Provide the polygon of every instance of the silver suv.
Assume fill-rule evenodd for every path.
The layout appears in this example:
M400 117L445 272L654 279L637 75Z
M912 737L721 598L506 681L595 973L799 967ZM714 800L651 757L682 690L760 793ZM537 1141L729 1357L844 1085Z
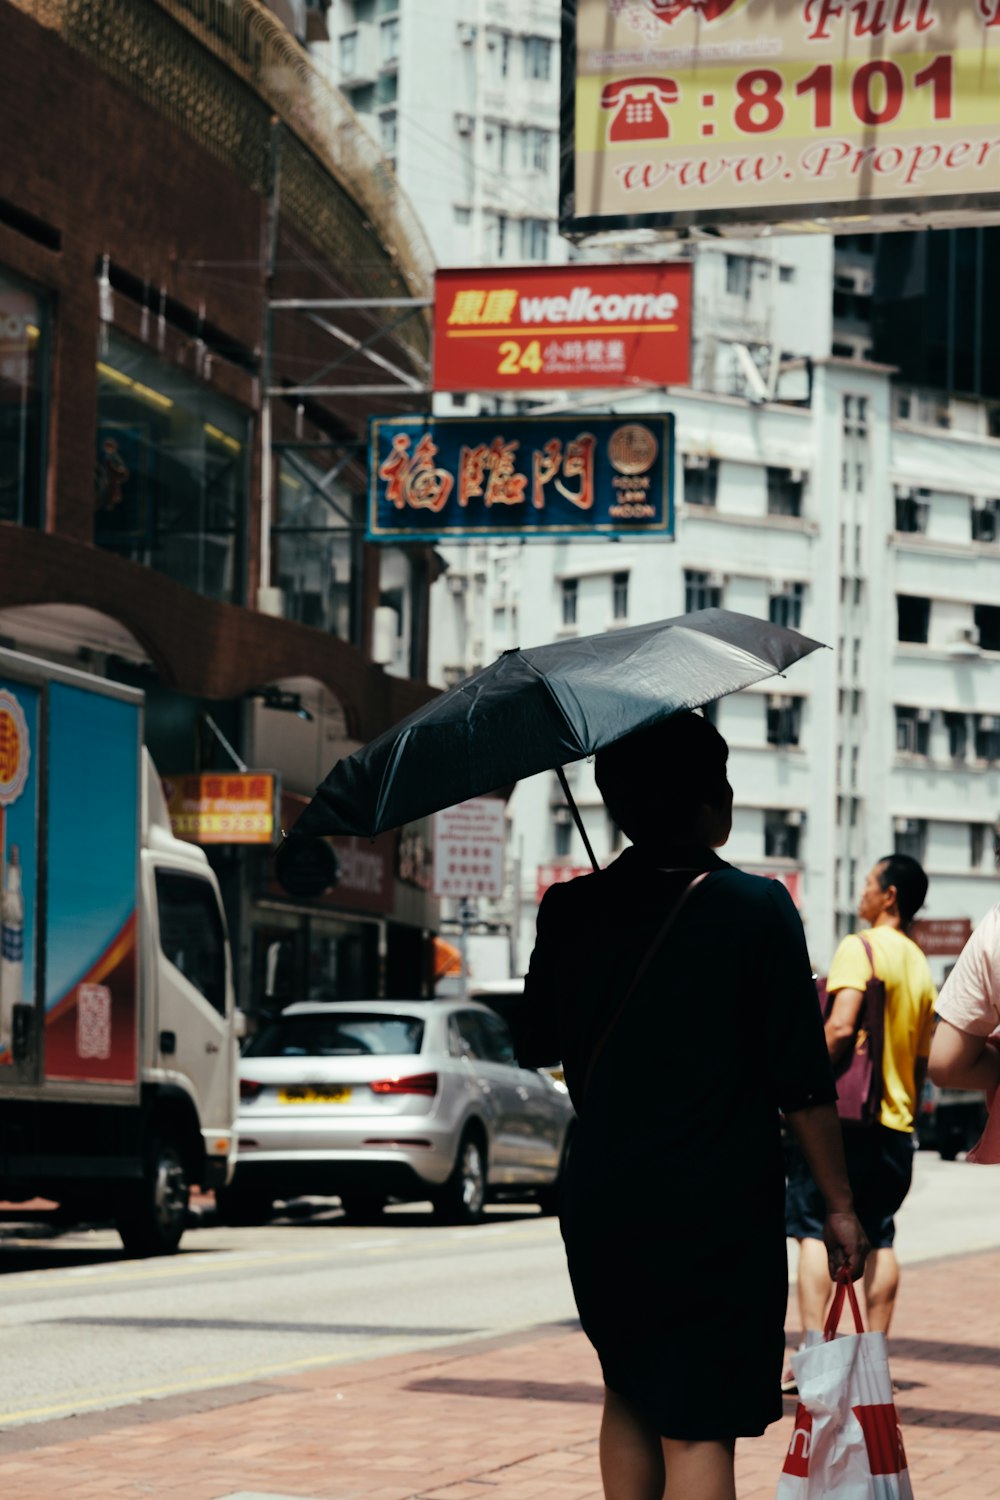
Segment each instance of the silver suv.
M229 1222L256 1223L269 1216L274 1200L309 1194L340 1196L346 1212L360 1219L379 1212L388 1199L431 1200L439 1215L452 1222L473 1222L481 1215L487 1196L532 1196L550 1213L555 1210L574 1117L566 1091L545 1074L518 1066L507 1024L491 1010L470 1000L374 1001L293 1004L248 1042L240 1066L239 1149L234 1184L219 1195L219 1209Z

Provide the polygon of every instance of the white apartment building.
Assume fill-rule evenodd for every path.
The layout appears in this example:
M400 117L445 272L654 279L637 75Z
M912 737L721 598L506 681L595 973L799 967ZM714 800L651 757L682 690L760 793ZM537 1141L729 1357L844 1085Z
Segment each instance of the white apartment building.
M569 248L556 229L559 144L559 0L336 0L326 20L331 41L314 45L314 55L373 131L394 166L401 186L417 207L440 265L551 262L568 259Z
M438 681L449 681L509 646L607 630L718 604L798 628L829 645L775 680L719 702L712 715L730 744L736 815L726 856L739 866L783 878L799 903L814 963L824 969L837 939L851 928L859 888L871 863L892 849L913 853L929 871L930 895L924 916L979 919L1000 895L993 865L993 830L1000 808L1000 415L983 404L935 401L894 387L887 369L834 358L815 364L809 403L758 402L702 392L672 392L663 403L677 415L677 541L499 543L465 548L435 590L434 654ZM552 866L584 867L587 860L553 774L520 783L510 801L512 867L521 877L509 907L521 909L516 956L523 967L532 942L538 872ZM622 846L594 786L592 765L581 762L568 775L597 856L604 863ZM651 404L634 397L613 402L622 414ZM940 979L946 961L931 959Z

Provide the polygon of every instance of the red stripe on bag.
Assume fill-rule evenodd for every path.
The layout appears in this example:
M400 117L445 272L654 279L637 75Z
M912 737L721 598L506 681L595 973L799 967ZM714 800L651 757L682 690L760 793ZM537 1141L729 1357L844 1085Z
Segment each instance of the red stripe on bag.
M783 1472L799 1478L809 1478L809 1460L811 1447L813 1420L811 1415L800 1402L796 1411L794 1428L784 1467Z
M862 1428L865 1437L870 1469L873 1475L899 1474L908 1468L897 1411L893 1403L881 1405L856 1406L852 1409Z

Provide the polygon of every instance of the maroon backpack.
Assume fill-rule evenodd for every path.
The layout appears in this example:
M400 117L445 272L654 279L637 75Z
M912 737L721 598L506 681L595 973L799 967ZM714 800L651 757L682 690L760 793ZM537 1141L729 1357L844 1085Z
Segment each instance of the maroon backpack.
M871 969L871 975L866 984L851 1048L833 1070L838 1092L837 1109L842 1123L867 1127L879 1124L883 1091L883 1062L886 993L885 984L876 974L871 946L864 936L856 934L864 947ZM835 997L827 995L826 978L817 980L817 992L824 1022L828 1019Z

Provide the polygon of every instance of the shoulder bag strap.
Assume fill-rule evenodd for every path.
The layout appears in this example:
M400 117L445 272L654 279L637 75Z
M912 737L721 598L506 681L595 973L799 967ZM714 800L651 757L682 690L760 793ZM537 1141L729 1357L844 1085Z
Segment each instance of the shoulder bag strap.
M877 978L873 953L870 943L861 933L857 934L864 948L867 957L871 968L871 978Z
M690 894L708 877L709 871L704 871L695 877L684 889L651 941L631 981L627 990L593 1049L584 1080L581 1102L586 1098L595 1065L609 1037L618 1023L632 996L644 977L653 959Z

